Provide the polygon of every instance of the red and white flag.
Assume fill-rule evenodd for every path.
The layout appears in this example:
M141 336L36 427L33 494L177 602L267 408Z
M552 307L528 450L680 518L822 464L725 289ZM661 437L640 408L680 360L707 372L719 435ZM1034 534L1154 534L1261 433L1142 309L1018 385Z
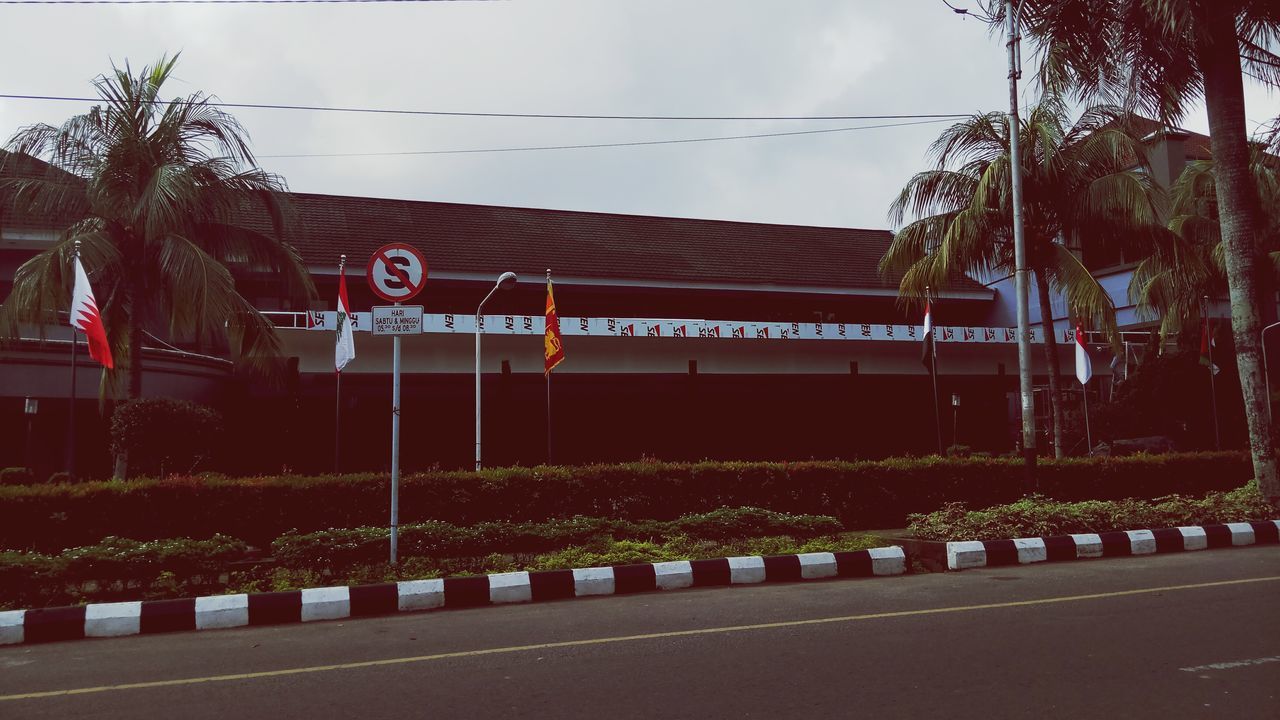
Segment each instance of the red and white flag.
M82 331L86 335L91 357L110 370L114 367L112 355L102 320L87 276L77 255L74 259L75 279L70 316L70 324L76 329Z
M348 298L345 277L342 267L340 267L340 275L336 317L335 366L336 371L340 373L356 356L352 326L351 306Z
M1091 360L1087 350L1085 336L1081 326L1077 324L1075 332L1075 366L1077 378L1082 385L1087 384L1093 375L1092 369Z

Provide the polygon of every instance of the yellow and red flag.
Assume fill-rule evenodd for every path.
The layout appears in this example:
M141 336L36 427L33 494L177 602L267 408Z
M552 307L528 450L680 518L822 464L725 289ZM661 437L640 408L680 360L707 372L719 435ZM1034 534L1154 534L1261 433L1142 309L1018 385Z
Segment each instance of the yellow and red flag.
M546 306L545 313L546 317L544 341L544 375L550 373L557 365L563 361L565 356L557 313L553 295L553 289L551 281L548 276Z

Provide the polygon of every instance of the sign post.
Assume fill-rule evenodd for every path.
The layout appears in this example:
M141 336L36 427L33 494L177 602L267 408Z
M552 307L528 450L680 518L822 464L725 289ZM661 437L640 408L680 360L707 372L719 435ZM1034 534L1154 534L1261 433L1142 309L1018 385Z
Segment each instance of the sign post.
M401 336L408 334L417 334L422 332L422 306L405 307L400 303L417 295L423 288L427 275L427 265L423 256L415 247L402 243L392 243L376 250L368 263L367 278L373 292L383 299L394 303L392 307L380 306L372 308L372 330L375 335L388 334L393 336L393 358L391 478L390 539L390 564L397 564L398 548L399 445L401 380Z

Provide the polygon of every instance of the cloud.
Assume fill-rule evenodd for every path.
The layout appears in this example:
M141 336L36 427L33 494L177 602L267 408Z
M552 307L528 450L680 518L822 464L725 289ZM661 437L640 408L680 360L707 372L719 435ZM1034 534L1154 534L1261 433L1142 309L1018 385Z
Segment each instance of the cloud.
M651 0L645 3L551 0L530 2L242 6L9 6L0 37L0 60L10 70L0 92L86 96L90 78L127 58L136 65L181 49L183 56L171 94L202 90L234 102L500 112L719 115L946 113L1003 109L1007 100L1004 47L984 26L930 2L865 3L833 0L784 3L762 0ZM924 151L942 126L927 125L824 135L635 148L465 155L262 160L296 191L833 226L884 227L887 204L911 174L925 166ZM613 142L848 126L856 122L624 122L387 116L245 109L236 111L260 154L379 152ZM0 135L35 121L58 122L84 108L71 103L0 101ZM1248 112L1255 121L1280 115L1280 98L1251 89ZM1202 112L1187 121L1189 129L1204 131Z

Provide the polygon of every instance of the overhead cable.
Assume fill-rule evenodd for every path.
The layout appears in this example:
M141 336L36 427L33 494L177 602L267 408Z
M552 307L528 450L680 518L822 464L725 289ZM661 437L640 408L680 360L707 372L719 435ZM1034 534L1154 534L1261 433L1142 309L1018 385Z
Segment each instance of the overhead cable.
M939 123L948 121L948 119L934 119L911 122L882 124L800 131L725 136L585 144L509 147L493 148L458 149L409 151L330 153L308 153L255 155L260 159L367 157L442 155L586 149L647 146L725 141L822 134Z
M629 120L684 121L790 121L933 119L953 119L966 117L972 113L938 114L825 115L743 116L619 115L597 114L565 114L421 110L305 105L254 103L232 103L210 100L209 105L223 108L256 109L407 115L543 119ZM17 94L0 94L0 99L83 102L102 102L102 98ZM353 1L349 0L323 0L328 1ZM155 104L166 104L158 100Z

